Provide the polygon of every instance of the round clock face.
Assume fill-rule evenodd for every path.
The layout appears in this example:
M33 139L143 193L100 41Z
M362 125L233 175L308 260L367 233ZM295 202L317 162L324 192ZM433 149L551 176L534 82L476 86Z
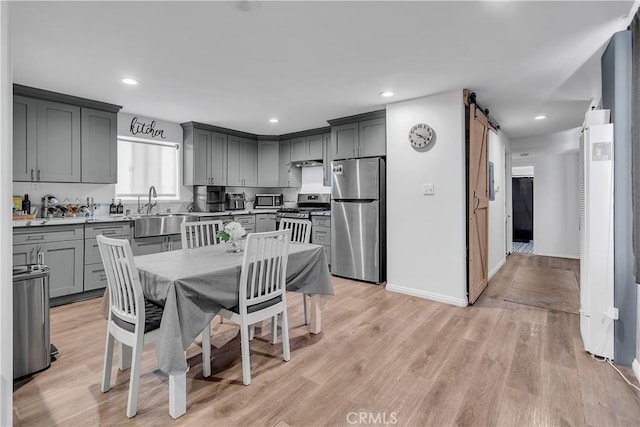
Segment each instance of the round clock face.
M418 123L411 128L408 135L410 144L415 148L424 148L428 146L433 140L435 134L432 128L426 124L422 123Z

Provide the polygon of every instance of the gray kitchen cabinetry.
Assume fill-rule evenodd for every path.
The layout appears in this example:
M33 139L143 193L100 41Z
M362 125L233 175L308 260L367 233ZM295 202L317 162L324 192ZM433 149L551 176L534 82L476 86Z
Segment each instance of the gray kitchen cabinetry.
M158 236L139 238L135 238L131 240L131 245L134 256L150 254L175 250L178 250L182 248L181 240L181 236L179 235Z
M381 156L386 156L386 116L384 110L340 119L328 120L332 126L331 133L332 148L331 153L332 160L339 160L353 158Z
M184 185L226 185L227 175L227 135L223 133L204 129L197 127L192 123L187 123L182 125L184 132L183 140L184 144L183 165L183 177Z
M117 183L117 113L110 112L86 108L81 108L81 114L82 182L91 183Z
M255 215L248 214L250 215L238 215L234 216L234 222L240 223L246 231L248 235L248 233L256 233L256 220Z
M280 160L279 151L280 146L279 141L258 141L258 161L257 165L258 171L258 187L279 187L279 175L280 169L279 164Z
M318 160L322 158L323 136L322 134L303 136L291 139L291 161L297 161Z
M323 186L331 186L331 175L332 177L331 164L332 159L331 156L331 133L326 133L328 134L323 134L323 147L322 145L323 152L322 156L323 162Z
M257 187L258 183L257 175L258 153L257 140L236 136L228 135L228 142L227 175L227 186L236 186Z
M117 162L117 113L122 107L100 102L14 84L14 120L13 151L14 181L73 182L114 183L117 178L116 160Z
M49 280L50 288L50 298L78 293L83 291L83 266L84 238L83 225L78 226L55 226L43 231L41 227L36 231L29 229L14 230L13 265L28 264L42 262L50 267L51 271Z
M84 255L84 291L105 288L107 284L106 276L99 250L96 236L101 235L112 238L125 239L129 239L131 235L131 230L130 223L126 222L119 222L117 223L106 223L86 225L85 230Z
M330 265L331 255L331 216L324 216L312 215L312 230L311 243L322 245L326 256L327 261Z
M276 231L276 213L265 213L263 214L255 214L255 232L259 232Z
M279 187L300 187L301 183L301 168L291 166L291 140L287 139L288 140L281 140L279 150Z

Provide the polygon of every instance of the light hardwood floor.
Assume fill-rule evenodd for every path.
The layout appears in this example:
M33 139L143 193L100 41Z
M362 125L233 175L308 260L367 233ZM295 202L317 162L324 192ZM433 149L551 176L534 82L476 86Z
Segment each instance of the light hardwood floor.
M17 386L14 393L14 425L44 426L135 425L292 426L351 425L364 412L368 423L406 426L483 425L529 426L549 425L637 426L640 422L640 395L634 393L609 365L595 361L583 351L577 315L522 305L504 301L504 297L519 265L578 272L576 261L513 254L474 306L460 308L385 291L383 287L334 278L335 294L323 314L323 333L314 337L302 326L301 297L289 293L292 356L290 362L282 362L280 345L271 346L268 324L252 343L252 385L242 386L240 345L237 326L227 323L213 325L212 377L204 379L199 346L193 345L187 350L191 369L187 375L187 414L174 422L168 414L168 377L157 369L153 344L147 347L144 354L137 416L129 421L125 416L129 372L113 372L112 391L103 394L99 391L106 321L99 315L99 299L52 309L52 339L61 353L50 369ZM633 375L630 369L623 369L630 379Z

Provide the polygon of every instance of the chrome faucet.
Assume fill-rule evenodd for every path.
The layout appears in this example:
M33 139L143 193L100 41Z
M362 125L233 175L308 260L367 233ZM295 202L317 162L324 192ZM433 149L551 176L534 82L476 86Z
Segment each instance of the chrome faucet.
M152 196L153 197L157 198L157 193L155 187L155 186L152 185L149 190L149 194L147 206L147 215L151 214L151 209L157 205L157 199L152 205L151 200Z

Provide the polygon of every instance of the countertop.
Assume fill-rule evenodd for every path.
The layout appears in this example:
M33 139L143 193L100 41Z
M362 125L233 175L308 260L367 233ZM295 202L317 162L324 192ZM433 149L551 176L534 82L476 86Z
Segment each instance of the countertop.
M313 211L309 214L312 216L331 216L331 210L325 210L321 211Z
M38 218L30 220L13 220L13 228L65 225L86 224L114 222L127 222L132 221L133 217L122 215L106 216L84 217L85 216L57 218L48 219ZM266 213L275 213L278 209L254 209L252 210L240 210L217 212L191 212L187 213L181 212L176 212L179 214L197 217L209 217L226 216L255 214Z

